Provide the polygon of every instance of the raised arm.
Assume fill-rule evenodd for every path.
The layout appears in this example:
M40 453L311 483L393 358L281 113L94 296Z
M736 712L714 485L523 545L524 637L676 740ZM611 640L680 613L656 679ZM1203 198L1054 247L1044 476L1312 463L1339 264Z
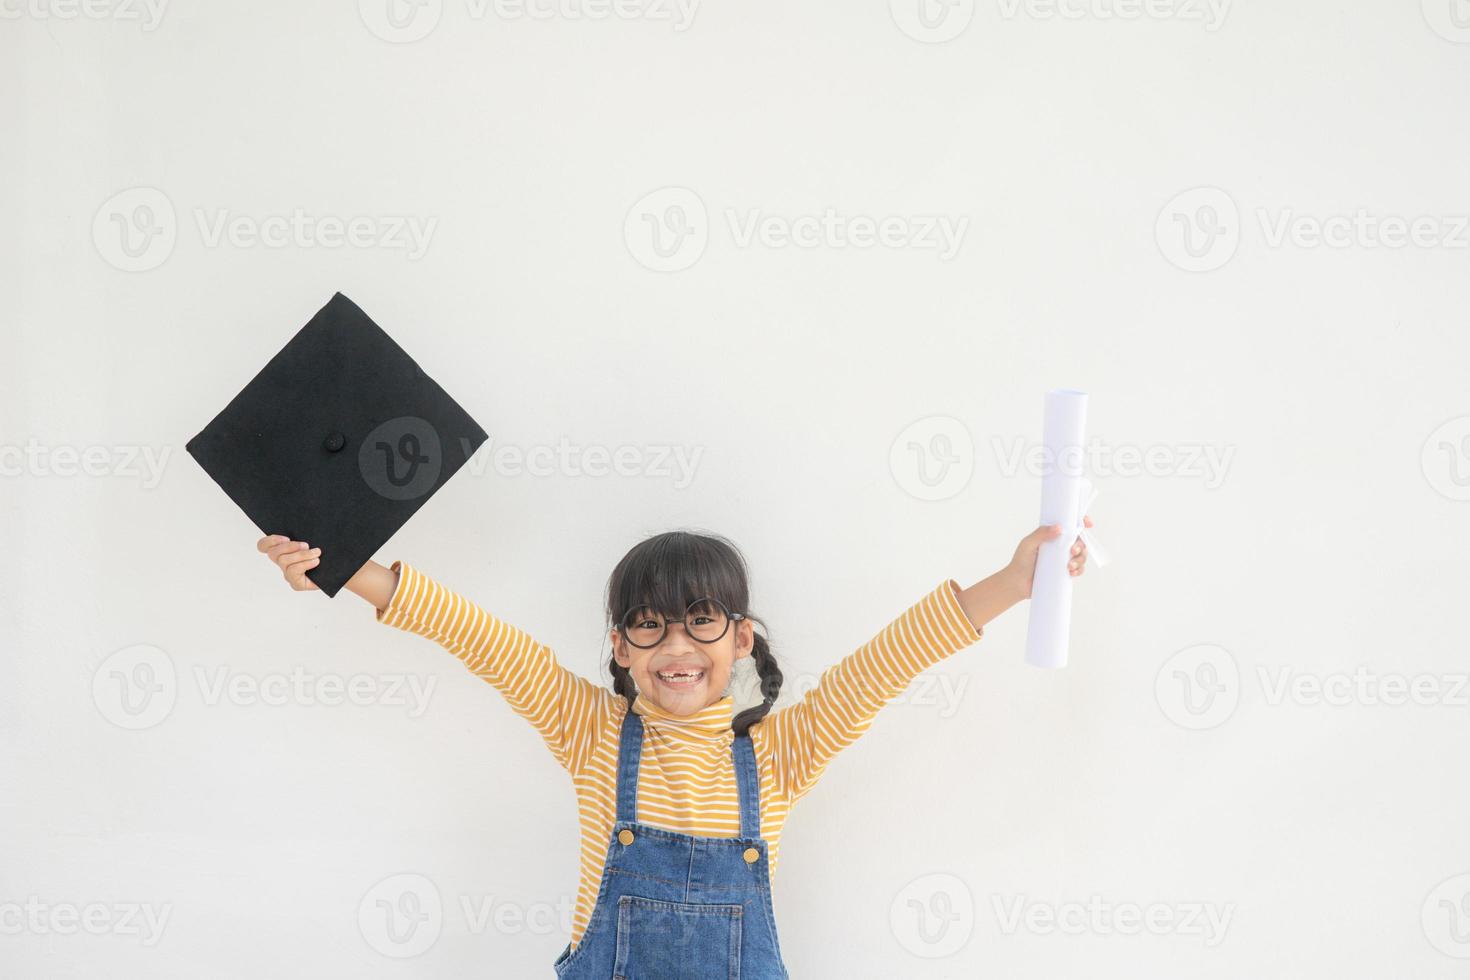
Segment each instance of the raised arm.
M751 730L772 760L778 787L793 801L813 788L832 758L866 732L880 709L899 695L919 673L982 638L984 625L1029 595L1038 546L1062 533L1058 525L1043 525L1022 539L1007 567L961 591L954 579L945 580L857 650L823 673L816 687L791 706L773 712ZM1069 573L1080 575L1086 560L1086 547L1079 542L1072 550Z
M823 672L817 685L795 704L771 712L753 732L773 761L774 773L782 794L792 800L802 797L815 785L832 758L866 732L882 707L894 699L925 669L980 639L984 631L970 622L960 605L957 584L947 579L847 657Z
M376 611L378 622L428 637L454 654L476 675L497 688L516 713L531 722L559 762L569 773L578 774L590 757L605 714L610 710L614 694L560 665L552 650L400 560L391 565L399 580L387 604Z
M389 568L370 560L344 586L373 606L379 622L431 638L457 656L474 673L498 689L515 712L531 722L561 765L575 776L591 756L606 711L612 710L613 694L561 666L551 650L408 565L397 561ZM297 591L319 591L305 573L320 563L320 550L281 535L269 535L258 540L256 547L278 566L289 585Z

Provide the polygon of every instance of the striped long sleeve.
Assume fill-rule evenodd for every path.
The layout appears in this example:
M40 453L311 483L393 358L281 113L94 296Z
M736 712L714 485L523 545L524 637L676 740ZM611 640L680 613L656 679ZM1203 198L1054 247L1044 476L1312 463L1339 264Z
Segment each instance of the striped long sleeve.
M795 704L772 712L761 722L759 739L767 743L777 783L790 801L798 799L813 787L833 757L867 731L881 708L899 695L921 672L981 638L984 630L973 625L958 603L958 584L948 578L857 650L823 672L818 684Z
M550 649L409 565L396 560L391 568L399 574L398 584L388 605L376 613L379 622L431 638L454 654L475 674L495 687L516 713L529 721L537 730L559 763L573 776L578 775L597 746L615 695L560 665Z

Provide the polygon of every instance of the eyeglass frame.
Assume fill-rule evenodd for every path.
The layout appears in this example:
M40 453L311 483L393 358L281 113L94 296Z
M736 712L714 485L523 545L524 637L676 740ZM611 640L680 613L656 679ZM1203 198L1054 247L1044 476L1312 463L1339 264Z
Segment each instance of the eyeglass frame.
M614 627L625 641L636 648L645 650L657 648L668 636L668 628L674 623L680 623L690 639L703 644L710 644L718 642L728 634L731 624L748 619L744 613L731 612L722 601L712 596L704 596L692 600L686 608L684 615L677 619L666 618L657 610L651 610L663 619L661 634L655 642L646 646L631 640L625 623L629 616L641 609L650 609L647 605L636 606L626 612ZM726 614L726 626L719 636L707 640L698 638L690 629L687 621L694 606L707 602L715 604Z

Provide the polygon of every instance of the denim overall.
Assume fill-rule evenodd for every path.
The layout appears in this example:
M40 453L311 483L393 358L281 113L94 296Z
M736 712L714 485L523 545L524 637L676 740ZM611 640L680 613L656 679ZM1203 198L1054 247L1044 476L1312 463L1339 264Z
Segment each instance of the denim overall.
M788 980L777 940L770 889L767 845L759 836L759 778L750 735L735 736L732 748L740 805L740 838L695 837L636 822L636 796L643 731L642 718L630 708L621 725L617 783L617 807L596 904L575 952L568 943L553 965L560 980Z

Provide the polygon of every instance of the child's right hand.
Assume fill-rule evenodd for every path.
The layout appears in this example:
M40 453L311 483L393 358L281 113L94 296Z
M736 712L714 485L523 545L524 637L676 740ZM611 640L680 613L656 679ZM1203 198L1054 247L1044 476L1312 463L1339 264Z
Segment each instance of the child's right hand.
M257 543L257 550L265 554L280 568L285 579L295 591L317 591L319 587L306 576L306 572L320 563L321 548L310 548L306 542L293 541L281 534L264 536Z

